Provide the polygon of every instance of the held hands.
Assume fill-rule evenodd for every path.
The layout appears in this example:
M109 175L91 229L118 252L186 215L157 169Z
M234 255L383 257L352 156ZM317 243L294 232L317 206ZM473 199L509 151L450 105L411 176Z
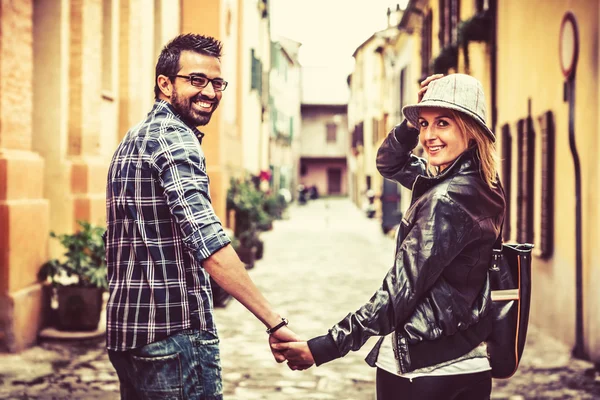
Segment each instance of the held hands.
M304 370L312 366L315 362L308 346L307 342L301 342L297 335L287 327L288 321L282 317L282 323L268 329L270 349L277 363L281 363L287 360L289 368L293 370Z
M285 342L295 342L300 340L295 333L290 330L286 325L269 335L269 343L271 351L276 361L279 363L286 361L286 358L283 352L272 345L275 344Z
M288 362L288 367L292 370L304 370L310 368L315 362L307 342L295 341L297 342L272 342L271 347L273 352L277 352L285 357Z

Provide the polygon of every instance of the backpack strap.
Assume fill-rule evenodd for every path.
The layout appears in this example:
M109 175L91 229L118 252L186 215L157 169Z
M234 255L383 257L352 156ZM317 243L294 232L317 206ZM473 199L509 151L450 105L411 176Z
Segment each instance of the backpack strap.
M504 225L504 219L503 220L501 226L499 235L493 247L494 251L495 250L501 251L502 249L503 227ZM497 176L497 183L502 195L505 199L505 201L507 201L504 189L498 175ZM504 218L508 217L504 215Z

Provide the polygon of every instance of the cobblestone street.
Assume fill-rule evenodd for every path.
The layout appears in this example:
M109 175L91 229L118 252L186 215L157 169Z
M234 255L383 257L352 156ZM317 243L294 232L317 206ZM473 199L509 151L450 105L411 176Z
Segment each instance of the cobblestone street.
M265 242L265 256L250 273L255 282L279 312L290 319L290 327L304 339L325 333L330 326L368 300L380 283L393 258L394 241L382 234L378 221L367 219L348 199L325 199L311 202L305 206L292 206L289 219L275 222L274 229L261 235ZM215 310L221 342L225 400L307 400L311 399L354 400L374 400L374 370L362 361L374 342L374 338L357 352L323 366L302 372L292 371L274 361L269 350L264 326L233 299L226 307ZM104 350L103 338L84 342L45 342L18 355L0 354L0 399L118 399L118 382ZM542 334L532 326L520 370L512 379L494 382L493 399L587 399L600 398L600 380L591 363L572 359L566 346Z

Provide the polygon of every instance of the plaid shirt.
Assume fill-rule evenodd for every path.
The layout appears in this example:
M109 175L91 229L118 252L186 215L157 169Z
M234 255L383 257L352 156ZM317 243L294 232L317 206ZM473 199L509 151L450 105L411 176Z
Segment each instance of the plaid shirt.
M184 123L167 102L158 100L145 120L130 130L119 145L109 167L107 187L107 219L106 250L110 296L107 307L107 347L111 350L121 351L139 347L164 338L180 330L194 328L217 333L212 314L213 309L209 276L200 263L230 242L212 208L204 155L201 146L202 133Z

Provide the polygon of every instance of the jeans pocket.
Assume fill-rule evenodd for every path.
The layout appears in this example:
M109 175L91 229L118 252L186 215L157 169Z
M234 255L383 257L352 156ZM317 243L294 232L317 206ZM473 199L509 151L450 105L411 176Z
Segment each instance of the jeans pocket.
M217 335L207 331L200 330L195 332L194 336L192 340L195 347L210 346L218 346L220 341Z
M179 352L175 354L160 356L140 356L132 355L131 360L133 365L135 384L138 391L144 399L153 400L179 400L183 399L182 390L182 370Z
M200 384L204 391L204 395L207 400L218 399L222 399L222 394L223 390L222 383L222 371L219 346L219 337L210 332L200 330L193 339L195 358L201 367L197 371L198 377Z

